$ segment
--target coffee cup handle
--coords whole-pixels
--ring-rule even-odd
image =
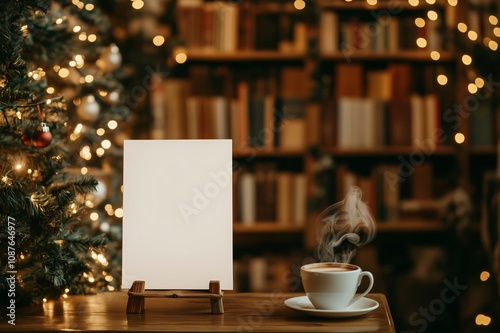
[[[361,294],[355,297],[350,301],[349,306],[356,302],[369,293],[372,288],[374,283],[374,279],[372,273],[368,271],[364,271],[362,272],[361,272],[358,278],[358,281],[357,285],[359,286],[361,283],[363,277],[366,276],[369,278],[369,285],[367,289]]]

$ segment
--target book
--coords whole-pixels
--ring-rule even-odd
[[[338,52],[338,47],[339,43],[338,38],[338,13],[334,11],[327,11],[325,10],[320,13],[320,50],[322,54],[326,54]]]
[[[292,173],[288,172],[278,172],[277,175],[277,191],[276,214],[278,224],[285,225],[289,224],[292,220],[292,216],[291,212],[293,203],[292,199],[293,183]]]
[[[255,175],[249,172],[245,172],[241,174],[239,181],[239,187],[240,191],[239,196],[240,201],[239,202],[241,223],[245,225],[253,225],[256,221],[256,212],[257,208],[256,201],[256,182]]]
[[[307,217],[307,180],[305,174],[300,173],[294,175],[293,180],[293,202],[292,206],[293,212],[293,223],[298,226],[302,226],[305,225]]]
[[[410,146],[412,141],[411,134],[411,103],[410,99],[411,93],[411,70],[409,64],[392,64],[388,66],[388,70],[391,74],[392,79],[391,98],[389,105],[389,112],[388,116],[389,126],[389,141],[392,146]]]

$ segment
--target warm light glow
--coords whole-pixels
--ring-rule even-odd
[[[430,55],[431,59],[436,61],[440,59],[440,53],[437,51],[432,51]]]
[[[497,25],[499,21],[497,17],[493,15],[491,15],[490,14],[489,19],[490,24],[495,25]]]
[[[419,5],[419,0],[408,0],[408,2],[410,5],[415,7]]]
[[[428,18],[432,21],[433,21],[437,20],[438,16],[437,12],[433,10],[429,10],[427,13]]]
[[[66,288],[65,291],[65,293],[68,293],[70,291],[69,288]]]
[[[91,201],[90,200],[86,200],[85,205],[90,208],[93,208],[94,207],[94,203]]]
[[[62,23],[63,21],[63,19],[61,18],[57,18],[59,19],[56,19],[55,23],[58,25]]]
[[[95,279],[93,277],[89,277],[88,280],[90,283],[94,283]]]
[[[305,8],[306,4],[305,1],[301,0],[295,0],[294,2],[294,6],[297,10],[301,10]],[[368,3],[368,0],[367,1]],[[375,1],[376,3],[376,0]]]
[[[69,66],[71,67],[75,67],[76,65],[76,61],[72,60],[73,61],[69,61]]]
[[[427,3],[431,5],[434,4],[435,4],[436,0],[426,0]]]
[[[20,170],[22,167],[22,165],[21,164],[17,164],[15,167],[16,170]]]
[[[473,83],[471,83],[468,85],[468,89],[469,93],[474,94],[478,91],[478,87]]]
[[[483,281],[483,282],[488,280],[490,276],[490,273],[486,271],[482,271],[480,274],[480,280]]]
[[[448,83],[448,79],[446,75],[442,74],[440,74],[439,76],[438,74],[437,81],[439,84],[444,86],[445,85]]]
[[[186,53],[182,52],[178,52],[180,53],[177,53],[175,57],[175,61],[179,64],[182,64],[186,62],[187,61],[187,57]]]
[[[105,129],[101,128],[100,128],[96,130],[96,134],[99,136],[103,136],[105,133]]]
[[[107,287],[109,291],[113,291],[116,289],[112,286],[110,285],[108,286]]]
[[[80,154],[80,155],[83,159],[87,160],[90,160],[92,157],[92,155],[90,151],[90,147],[89,146],[85,146],[81,149]]]
[[[74,133],[77,134],[81,133],[83,129],[83,125],[79,123],[75,128]]]
[[[49,94],[53,94],[55,91],[56,90],[52,87],[48,87],[46,90],[47,93]]]
[[[85,77],[85,81],[86,83],[90,83],[94,81],[94,77],[93,76],[89,74],[90,75],[86,75]]]
[[[100,228],[102,232],[109,232],[110,228],[110,226],[108,222],[103,222],[100,224]],[[104,271],[103,274],[104,275],[106,275]]]
[[[109,129],[113,130],[117,128],[118,124],[116,120],[110,120],[107,125]]]
[[[160,46],[164,44],[165,40],[164,36],[158,35],[153,38],[153,44],[156,46]]]
[[[488,46],[492,51],[496,51],[498,48],[498,43],[496,41],[492,40],[490,40],[488,44]]]
[[[106,139],[107,140],[103,140],[101,143],[101,146],[105,149],[109,149],[111,147],[111,143],[110,141]]]
[[[416,18],[415,21],[415,25],[420,28],[423,28],[425,25],[425,20],[422,18]]]
[[[85,9],[89,11],[92,11],[94,9],[94,5],[90,3],[89,3],[85,5]]]
[[[69,70],[66,68],[60,68],[58,72],[58,74],[61,78],[65,78],[69,76]]]
[[[448,0],[448,4],[451,6],[457,6],[458,2],[458,0]]]
[[[106,258],[101,254],[100,253],[97,257],[97,260],[102,263],[103,263],[107,262]]]
[[[90,214],[90,219],[93,221],[95,221],[99,219],[99,214],[95,212],[94,212]]]
[[[80,169],[82,175],[86,175],[88,172],[88,168],[86,167],[82,167],[81,170]]]
[[[487,326],[490,324],[491,320],[492,319],[488,316],[482,314],[478,314],[475,319],[475,321],[476,325],[481,326]]]
[[[469,39],[473,41],[476,41],[478,37],[478,34],[474,31],[470,30],[467,35],[468,35]]]
[[[115,211],[115,216],[118,218],[122,218],[123,216],[123,209],[121,208],[117,208]]]
[[[76,25],[78,26],[73,27],[73,32],[77,33],[77,32],[81,31],[81,26],[80,26]]]
[[[102,157],[104,155],[105,151],[102,147],[100,147],[96,149],[96,154],[98,157]]]
[[[466,24],[462,22],[460,22],[459,24],[458,22],[457,28],[460,32],[464,33],[466,32],[468,28]]]
[[[141,9],[142,7],[143,9],[144,3],[142,0],[136,0],[132,2],[132,7],[137,10]]]
[[[62,297],[66,299],[68,298],[68,295],[67,294],[63,294]]]
[[[46,303],[47,302],[47,298],[43,298],[43,302]]]
[[[87,38],[89,42],[93,43],[94,42],[97,40],[97,36],[95,34],[91,34],[87,36],[89,37]]]
[[[479,78],[476,78],[475,82],[474,82],[478,88],[483,88],[485,83],[485,82],[481,77],[477,77]]]
[[[87,38],[87,36],[85,32],[83,32],[78,36],[80,37],[78,37],[80,41],[85,41]]]
[[[114,280],[113,276],[109,275],[106,275],[105,280],[108,282],[112,282]]]
[[[472,62],[472,57],[469,55],[466,54],[462,56],[462,61],[464,65],[470,65]]]
[[[416,42],[417,46],[421,48],[425,48],[427,46],[427,42],[425,38],[419,37],[421,38],[417,38]]]
[[[459,144],[461,144],[465,142],[465,138],[464,134],[460,133],[456,133],[454,138],[456,143]]]

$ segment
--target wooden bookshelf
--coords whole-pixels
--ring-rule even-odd
[[[425,117],[426,122],[438,121],[425,130],[443,128],[446,124],[442,116],[460,97],[458,85],[465,81],[458,77],[459,56],[443,35],[438,48],[440,59],[431,60],[431,47],[419,49],[401,29],[396,48],[372,51],[368,48],[354,51],[346,56],[341,50],[340,36],[335,36],[335,46],[323,50],[322,22],[316,18],[324,12],[337,14],[334,29],[339,35],[343,33],[341,23],[370,23],[370,11],[379,11],[395,6],[403,11],[403,15],[393,15],[406,30],[415,17],[423,17],[428,9],[436,9],[441,15],[441,27],[450,27],[450,16],[445,13],[450,9],[440,4],[430,5],[421,0],[418,6],[410,6],[407,1],[381,0],[373,6],[361,1],[326,0],[306,4],[308,10],[298,11],[291,4],[242,2],[241,6],[232,6],[231,10],[240,10],[243,15],[272,15],[279,30],[284,21],[289,28],[274,34],[276,45],[266,49],[258,49],[254,34],[256,16],[244,19],[253,21],[244,26],[238,26],[238,38],[254,39],[227,51],[187,44],[184,51],[188,60],[180,67],[185,77],[165,79],[183,81],[181,85],[158,89],[156,97],[164,98],[175,107],[181,108],[186,99],[191,98],[223,100],[226,126],[225,138],[233,138],[233,157],[242,167],[234,178],[236,200],[233,230],[238,239],[234,248],[242,247],[264,253],[275,239],[285,240],[293,251],[298,242],[303,250],[308,251],[316,246],[314,233],[315,221],[320,211],[308,211],[305,225],[297,225],[291,219],[284,221],[272,221],[275,217],[261,217],[267,221],[257,221],[259,216],[241,223],[241,177],[244,172],[255,177],[261,164],[274,164],[271,178],[276,184],[278,173],[290,173],[306,177],[308,200],[313,196],[319,162],[310,153],[310,148],[314,147],[333,160],[329,176],[332,189],[325,207],[343,199],[340,182],[347,177],[371,186],[370,198],[383,197],[375,183],[385,167],[397,174],[401,156],[408,161],[410,156],[423,155],[424,161],[401,181],[406,192],[395,201],[405,198],[436,201],[443,193],[443,179],[446,174],[452,174],[456,156],[471,158],[478,156],[483,160],[497,153],[495,147],[472,147],[453,143],[454,132],[446,131],[449,141],[436,143],[435,148],[412,146],[413,138],[402,143],[390,136],[401,120],[394,117],[403,114],[406,122],[402,134],[413,132],[411,114],[411,97],[417,95],[429,106],[426,96],[435,97],[434,110]],[[273,119],[278,118],[276,110],[282,111],[284,100],[298,100],[304,103],[299,119],[306,138],[297,149],[283,148],[275,137],[271,146],[249,144],[242,137],[251,137],[250,100],[270,97],[273,101]],[[338,141],[339,107],[338,100],[342,98],[384,102],[383,144],[374,144],[369,140],[361,146],[348,144],[343,147]],[[438,221],[430,221],[418,216],[412,219],[396,217],[393,222],[377,221],[378,232],[389,237],[403,233],[411,240],[412,233],[441,234],[446,228]],[[296,38],[288,31],[296,22],[307,25],[307,41],[317,40],[318,49],[280,51],[279,44],[284,40],[290,43]],[[391,78],[390,85],[377,97],[372,95],[368,76],[377,71]],[[449,80],[446,86],[437,85],[436,74],[446,74]],[[212,116],[201,117],[200,126],[207,126]],[[260,123],[261,128],[272,128],[275,134],[281,133],[272,125]],[[245,120],[232,122],[240,112],[246,116]],[[230,129],[236,124],[247,128],[240,132]],[[213,138],[214,129],[209,132],[198,138]],[[452,131],[460,131],[467,126],[468,119],[463,119],[462,127]],[[366,117],[355,118],[352,124],[364,122]],[[181,128],[185,124],[181,121],[171,128]],[[432,29],[425,28],[418,34],[427,34]],[[399,45],[400,39],[414,44]],[[258,197],[257,190],[253,189],[252,197]],[[180,112],[171,119],[179,121]],[[197,5],[202,12],[206,3]],[[249,34],[241,31],[253,27]],[[465,169],[464,174],[469,178],[469,170]],[[182,84],[193,85],[186,89]],[[439,189],[432,187],[439,182]]]

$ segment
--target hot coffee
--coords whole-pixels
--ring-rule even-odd
[[[307,296],[316,309],[327,310],[345,310],[347,307],[363,297],[370,291],[373,285],[373,277],[371,273],[366,271],[362,271],[360,267],[350,264],[334,263],[330,262],[328,263],[317,263],[305,265],[301,267],[301,275],[303,286]],[[367,289],[359,295],[354,297],[363,276],[369,278],[369,285]]]
[[[345,267],[316,267],[308,269],[306,269],[307,271],[312,272],[348,272],[356,270],[356,268],[355,267],[347,266]]]

